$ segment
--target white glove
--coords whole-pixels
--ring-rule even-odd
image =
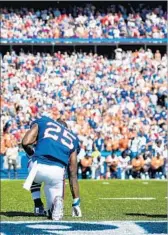
[[[73,200],[72,209],[72,217],[82,217],[82,215],[80,207],[80,200],[81,199],[77,198]]]

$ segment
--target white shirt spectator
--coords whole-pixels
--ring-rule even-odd
[[[160,147],[156,145],[158,144],[154,143],[153,148],[155,152],[155,157],[158,152],[161,156],[163,156],[164,148],[164,144],[162,143]]]
[[[118,167],[124,170],[126,170],[128,167],[130,161],[130,157],[128,156],[127,155],[124,159],[122,156],[119,156],[118,160],[119,158],[119,162]]]
[[[84,148],[81,148],[79,154],[77,156],[77,161],[80,162],[80,160],[84,158],[86,156],[86,152]]]

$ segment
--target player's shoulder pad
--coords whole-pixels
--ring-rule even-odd
[[[35,124],[39,125],[41,123],[46,121],[47,119],[47,117],[43,116],[41,117],[36,119],[32,121],[32,124],[31,122],[30,128]]]

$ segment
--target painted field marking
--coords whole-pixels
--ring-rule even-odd
[[[108,185],[110,183],[108,182],[103,182],[102,184]]]
[[[156,198],[149,197],[147,198],[140,198],[134,197],[136,198],[98,198],[101,200],[155,200]]]
[[[103,234],[110,235],[167,235],[167,221],[154,221],[156,222],[148,221],[99,221],[101,222],[81,221],[77,222],[77,221],[32,221],[1,221],[1,225],[2,231],[1,235],[27,235],[54,235],[84,235],[105,235]]]
[[[148,185],[150,183],[146,182],[143,182],[144,185]]]

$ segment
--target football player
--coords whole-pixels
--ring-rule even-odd
[[[72,216],[78,217],[82,216],[80,207],[79,188],[77,177],[77,155],[79,151],[79,141],[76,135],[66,128],[65,125],[46,116],[42,116],[41,118],[37,119],[32,123],[31,128],[25,135],[22,141],[23,148],[28,155],[32,156],[31,169],[29,175],[34,171],[34,178],[33,183],[31,187],[32,195],[34,191],[35,208],[39,208],[43,209],[43,205],[39,194],[35,199],[35,192],[38,192],[42,182],[44,182],[44,190],[46,198],[48,215],[53,220],[59,220],[63,218],[63,205],[64,183],[64,178],[66,167],[68,168],[68,173],[71,193],[73,198],[72,209]],[[35,149],[31,148],[34,143],[36,143]],[[37,191],[34,189],[38,189]]]
[[[44,208],[43,201],[42,203],[41,196],[41,184],[37,183],[36,184],[33,180],[33,182],[30,189],[33,201],[34,201],[34,215],[37,216],[45,216],[47,214]],[[32,161],[31,156],[29,156],[27,155],[29,159],[28,164],[28,170],[30,171],[32,167]],[[58,118],[57,121],[58,122],[63,125],[67,128],[68,128],[67,123],[62,120],[60,119],[62,118]],[[35,145],[32,147],[35,148]]]

